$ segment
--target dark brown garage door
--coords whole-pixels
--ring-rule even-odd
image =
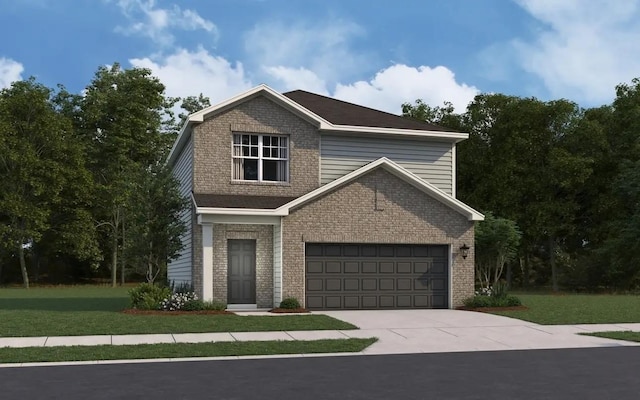
[[[448,245],[326,244],[307,243],[306,248],[306,307],[312,309],[380,309],[447,308],[449,295],[448,272]]]

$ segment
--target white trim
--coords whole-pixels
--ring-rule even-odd
[[[274,211],[283,214],[278,215],[288,215],[291,209],[298,206],[357,178],[378,167],[382,167],[393,174],[409,183],[435,199],[456,210],[472,221],[484,220],[484,215],[451,196],[385,157],[382,157],[323,186],[284,205]]]
[[[284,216],[288,215],[288,210],[270,209],[260,209],[238,208],[228,208],[206,207],[196,207],[196,213],[199,214],[234,215],[261,216]]]
[[[212,224],[240,224],[263,225],[275,225],[279,226],[281,223],[281,217],[270,215],[238,215],[216,214],[200,214],[198,217],[198,223],[201,224],[205,223]]]
[[[273,307],[279,307],[282,297],[283,286],[282,267],[283,261],[282,259],[283,253],[282,249],[283,245],[282,224],[273,226],[273,241],[274,245],[273,254],[274,258],[273,263],[273,276],[274,280],[273,291]],[[276,227],[279,234],[279,238],[278,242],[280,246],[276,248],[276,239],[275,235],[276,231]],[[276,259],[278,259],[280,263],[276,263]],[[279,279],[275,279],[277,275]]]
[[[202,227],[202,301],[209,301],[213,300],[213,224],[208,224],[206,223],[201,225]]]
[[[469,137],[468,133],[425,130],[357,126],[333,124],[306,108],[266,85],[262,84],[217,104],[191,114],[181,129],[167,159],[167,164],[173,164],[177,154],[184,143],[190,136],[193,125],[203,122],[208,117],[222,112],[242,102],[264,94],[270,97],[275,101],[288,108],[296,114],[318,127],[320,130],[332,132],[347,132],[369,134],[384,134],[406,136],[415,136],[448,140],[456,143]]]
[[[456,190],[457,180],[456,173],[457,173],[456,169],[456,165],[457,159],[456,161],[457,154],[456,149],[458,148],[454,145],[452,145],[452,154],[451,158],[452,168],[452,184],[451,195],[453,198],[457,198],[457,188]]]
[[[453,245],[449,243],[448,248],[448,275],[449,286],[448,295],[448,308],[453,310],[453,281],[452,283],[453,275],[453,255],[454,257],[453,250]]]

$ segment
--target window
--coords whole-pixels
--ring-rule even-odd
[[[233,134],[233,180],[239,180],[265,182],[286,182],[288,177],[288,138],[281,136],[250,134]]]

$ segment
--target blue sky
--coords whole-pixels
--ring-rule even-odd
[[[480,92],[495,92],[548,99],[568,98],[587,108],[611,102],[615,95],[615,85],[640,76],[640,0],[181,0],[0,0],[0,88],[12,81],[34,76],[49,87],[60,83],[78,93],[89,83],[98,66],[119,62],[125,67],[147,67],[166,84],[168,96],[207,95],[216,103],[263,82],[280,91],[304,89],[396,113],[402,103],[420,98],[435,106],[451,100],[459,112]]]

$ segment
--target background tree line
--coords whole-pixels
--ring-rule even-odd
[[[14,83],[0,93],[0,284],[21,282],[27,288],[30,282],[65,283],[108,278],[113,286],[128,279],[152,281],[164,275],[167,263],[181,248],[179,237],[185,228],[178,217],[187,200],[180,197],[177,184],[164,162],[187,114],[210,105],[208,98],[202,96],[183,99],[166,97],[164,85],[146,69],[124,69],[115,64],[109,67],[100,67],[81,95],[69,93],[64,87],[49,88],[32,78]],[[175,117],[172,110],[181,100],[184,113]]]
[[[611,104],[600,107],[585,109],[566,99],[549,101],[496,94],[479,94],[469,105],[464,113],[456,114],[450,103],[432,108],[419,99],[413,104],[403,104],[403,115],[470,133],[470,138],[457,145],[457,168],[458,198],[477,209],[515,222],[521,233],[516,256],[508,263],[503,277],[511,283],[525,287],[533,285],[576,290],[637,290],[640,286],[640,146],[640,78],[616,87],[616,98]]]

